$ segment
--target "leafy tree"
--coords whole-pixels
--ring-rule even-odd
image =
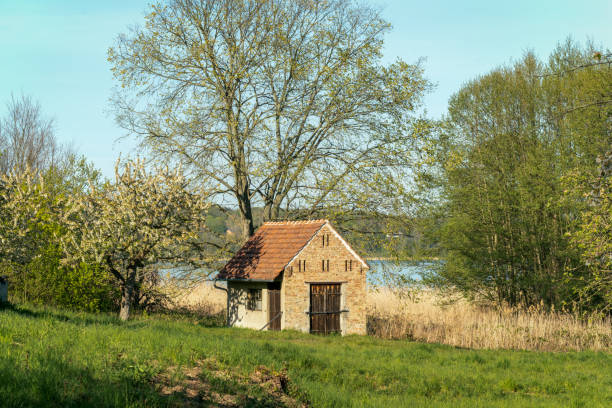
[[[238,208],[245,238],[254,232],[254,206],[264,207],[263,219],[274,219],[291,215],[310,216],[320,213],[334,217],[369,209],[388,214],[405,204],[402,200],[412,203],[409,180],[421,162],[414,152],[422,147],[422,135],[429,131],[430,123],[415,116],[415,112],[430,84],[423,77],[420,65],[398,61],[389,65],[382,64],[383,35],[390,27],[374,9],[350,0],[313,1],[305,0],[172,0],[152,6],[144,25],[120,36],[109,54],[113,72],[120,85],[115,100],[118,123],[134,134],[158,157],[183,163],[205,185],[213,187],[215,198]]]
[[[158,277],[152,267],[165,263],[195,263],[200,259],[202,246],[200,236],[205,227],[205,214],[207,207],[203,196],[189,191],[188,180],[177,170],[157,169],[153,172],[147,172],[142,161],[126,161],[121,172],[117,162],[115,180],[97,189],[94,185],[86,194],[70,197],[63,220],[71,234],[63,238],[64,263],[70,265],[90,264],[96,265],[111,275],[121,292],[120,318],[127,321],[132,307],[140,297],[147,282],[155,284]]]
[[[603,106],[612,104],[612,83],[607,79],[612,62],[612,53],[609,49],[604,52],[597,48],[590,42],[585,53],[576,53],[571,40],[567,40],[565,49],[570,52],[564,55],[560,54],[556,54],[556,61],[551,65],[552,71],[548,76],[566,77],[571,74],[578,71],[588,70],[588,76],[599,75],[600,81],[589,81],[597,86],[587,89],[583,89],[578,92],[583,92],[581,97],[577,99],[573,105],[567,108],[566,113],[595,106]],[[591,56],[590,60],[587,56]]]
[[[582,267],[578,251],[566,235],[577,228],[584,201],[563,193],[567,186],[564,180],[570,173],[591,174],[596,167],[595,158],[609,147],[612,140],[609,125],[612,106],[605,104],[584,105],[583,100],[592,100],[612,83],[612,71],[601,64],[571,71],[568,67],[582,65],[591,60],[591,52],[568,41],[557,48],[545,65],[530,54],[512,66],[499,68],[466,84],[449,102],[449,115],[440,136],[440,156],[445,218],[441,231],[441,243],[447,253],[446,263],[434,280],[441,284],[458,288],[469,295],[517,305],[530,305],[542,302],[550,306],[562,306],[573,301],[573,287],[565,280],[566,273]]]
[[[583,183],[583,197],[586,197],[587,207],[582,215],[579,229],[570,235],[572,244],[579,248],[581,256],[586,268],[570,273],[569,278],[579,295],[580,305],[593,307],[604,313],[612,313],[612,152],[609,151],[598,160],[601,166],[600,174],[596,177],[589,180],[589,183]]]
[[[95,266],[84,264],[77,265],[72,268],[60,266],[62,253],[59,241],[66,232],[66,226],[60,221],[65,210],[66,197],[81,194],[84,178],[95,184],[100,174],[83,159],[77,159],[71,156],[61,169],[52,167],[44,171],[31,169],[27,167],[21,171],[17,168],[1,177],[0,184],[0,255],[2,261],[2,273],[10,276],[12,298],[38,304],[50,304],[91,311],[106,310],[113,308],[116,296],[108,280]]]

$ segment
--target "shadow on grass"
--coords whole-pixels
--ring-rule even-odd
[[[43,307],[39,307],[27,305],[17,305],[10,303],[4,303],[0,305],[0,311],[9,311],[20,315],[27,318],[42,319],[53,319],[59,321],[73,323],[79,325],[106,324],[118,325],[125,324],[116,317],[106,314],[99,313],[101,314],[82,313],[66,311],[61,311],[54,309],[48,309]]]
[[[149,406],[166,406],[162,397],[156,394],[154,387],[144,381],[140,381],[129,377],[128,373],[119,373],[112,378],[100,378],[86,367],[80,367],[69,363],[56,356],[48,354],[17,361],[8,359],[0,360],[0,392],[3,396],[1,404],[5,406],[40,407],[69,407],[92,406],[105,407],[130,405],[136,402],[145,402]]]
[[[136,311],[130,320],[126,322],[122,321],[116,316],[104,312],[96,314],[92,313],[64,311],[28,305],[21,305],[5,302],[0,304],[0,311],[7,311],[15,313],[27,318],[40,319],[52,319],[58,321],[72,323],[76,325],[108,325],[121,326],[126,329],[135,329],[146,326],[147,324],[142,317],[152,317],[174,321],[185,321],[196,322],[200,325],[211,328],[218,328],[225,327],[225,317],[223,313],[219,313],[212,315],[206,315],[185,309],[159,310],[151,314],[146,314]]]

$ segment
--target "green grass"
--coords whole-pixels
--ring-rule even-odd
[[[406,406],[491,407],[529,406],[612,407],[612,355],[600,352],[549,353],[518,351],[478,351],[404,341],[388,341],[367,337],[322,337],[292,332],[262,332],[206,326],[194,317],[142,316],[124,324],[112,316],[69,312],[25,306],[10,306],[0,310],[0,406],[180,406],[184,401],[182,395],[161,395],[159,377],[175,369],[174,381],[181,381],[180,369],[203,364],[202,378],[213,391],[235,395],[240,406],[277,406],[283,402],[272,397],[259,385],[245,381],[262,365],[274,372],[286,371],[289,380],[288,393],[294,398],[316,407]],[[235,377],[214,376],[214,370],[221,370]]]

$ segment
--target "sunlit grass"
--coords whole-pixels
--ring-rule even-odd
[[[288,393],[293,398],[317,407],[372,406],[611,406],[612,395],[612,355],[600,352],[547,353],[458,349],[446,346],[354,336],[344,337],[320,337],[294,332],[266,332],[205,326],[195,317],[141,316],[124,324],[112,316],[76,313],[22,306],[6,308],[0,312],[0,405],[8,406],[181,406],[183,395],[161,395],[156,379],[171,368],[194,367],[204,361],[215,361],[219,369],[245,379],[262,365],[275,372],[286,372],[289,382]],[[272,406],[281,404],[262,396],[252,398],[245,394],[253,393],[253,385],[242,385],[223,378],[209,383],[214,392],[236,392],[236,405]]]

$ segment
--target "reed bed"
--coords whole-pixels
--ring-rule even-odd
[[[461,299],[448,303],[446,298],[431,290],[421,290],[408,296],[404,293],[384,288],[368,290],[368,333],[378,337],[392,339],[409,339],[422,342],[443,344],[472,349],[505,349],[551,351],[580,351],[585,350],[612,351],[612,322],[608,319],[586,319],[570,314],[546,310],[542,307],[523,310],[507,307],[502,309],[473,304]]]
[[[168,285],[166,288],[173,300],[172,305],[173,308],[185,309],[205,315],[217,315],[225,312],[227,306],[226,293],[222,290],[215,288],[211,282],[206,281],[192,288],[182,290]]]
[[[369,288],[367,298],[367,326],[369,335],[387,339],[406,339],[429,343],[438,343],[473,349],[501,349],[555,351],[612,351],[612,322],[608,319],[585,319],[575,315],[553,311],[546,311],[543,307],[520,310],[507,307],[501,309],[473,304],[461,298],[449,303],[448,297],[428,289],[406,292],[384,288]],[[210,282],[206,282],[175,297],[175,306],[206,315],[217,315],[224,312],[226,307],[226,296],[224,291],[214,288]]]

